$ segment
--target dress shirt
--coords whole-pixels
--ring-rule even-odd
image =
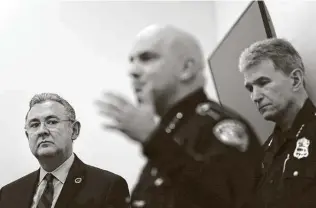
[[[54,208],[58,198],[68,175],[68,173],[74,161],[74,154],[72,154],[66,161],[53,171],[49,173],[51,173],[54,177],[53,182],[54,187],[54,191],[53,200],[51,208]],[[40,198],[43,193],[47,183],[44,179],[45,175],[49,172],[45,171],[41,166],[40,171],[39,180],[38,184],[37,189],[33,198],[33,202],[31,208],[36,208],[40,199]]]

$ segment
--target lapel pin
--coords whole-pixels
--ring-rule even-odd
[[[76,184],[77,183],[78,184],[82,182],[82,178],[79,177],[74,180]]]

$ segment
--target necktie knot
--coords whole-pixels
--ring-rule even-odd
[[[52,182],[54,178],[53,174],[49,173],[47,173],[44,178],[45,178],[45,179],[47,182],[48,183]]]

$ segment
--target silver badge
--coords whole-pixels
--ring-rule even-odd
[[[295,150],[293,154],[294,157],[298,159],[302,159],[303,158],[308,157],[309,153],[309,149],[308,149],[310,144],[310,140],[309,140],[304,137],[297,140],[297,141]]]
[[[249,143],[249,137],[248,135],[245,127],[240,121],[236,120],[229,119],[225,119],[216,124],[213,130],[214,135],[223,143],[230,146],[233,146],[240,150],[240,151],[244,152],[248,149]]]

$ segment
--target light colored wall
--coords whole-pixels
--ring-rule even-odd
[[[207,56],[215,45],[215,37],[213,11],[213,2],[83,2],[64,2],[37,0],[7,0],[0,2],[0,122],[1,133],[0,158],[1,169],[0,187],[38,168],[38,163],[29,151],[28,143],[23,131],[25,114],[28,109],[28,103],[34,93],[47,92],[57,92],[72,103],[82,124],[81,135],[75,143],[75,151],[84,162],[118,173],[127,179],[131,189],[134,185],[144,161],[137,145],[128,141],[121,135],[116,133],[103,131],[100,126],[101,121],[92,102],[99,97],[103,90],[115,90],[125,94],[129,99],[134,100],[127,74],[127,54],[133,42],[133,38],[140,29],[152,23],[169,23],[194,33],[201,41]],[[215,92],[210,79],[208,86],[210,97],[216,98]]]
[[[214,11],[216,26],[216,38],[217,42],[220,42],[233,25],[239,17],[249,4],[250,0],[245,0],[243,1],[214,1]]]
[[[307,89],[312,100],[316,103],[316,61],[315,57],[316,47],[316,27],[314,27],[314,22],[316,18],[316,2],[312,1],[287,1],[283,0],[281,1],[269,0],[265,1],[266,5],[272,19],[277,37],[288,39],[300,53],[306,66]],[[217,26],[217,35],[216,37],[217,41],[221,40],[226,33],[248,5],[250,1],[247,0],[243,1],[218,1],[214,2],[216,24]],[[244,31],[248,33],[252,31]]]

